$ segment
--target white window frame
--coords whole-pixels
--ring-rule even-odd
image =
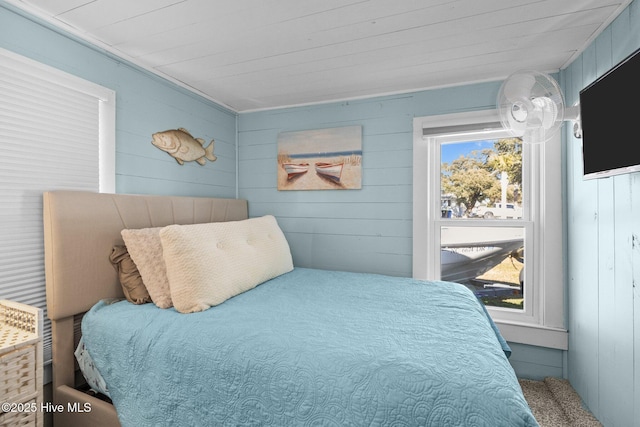
[[[568,346],[568,334],[564,326],[564,304],[562,232],[561,167],[561,139],[559,134],[546,143],[540,144],[523,143],[523,220],[501,220],[490,223],[463,219],[447,220],[439,216],[440,198],[440,143],[447,142],[494,138],[509,137],[502,127],[496,110],[480,111],[436,116],[418,117],[414,119],[413,155],[413,278],[437,281],[440,277],[440,227],[444,225],[453,226],[516,226],[525,228],[525,254],[527,267],[525,271],[525,305],[523,310],[512,310],[486,306],[489,312],[507,341],[567,350]]]

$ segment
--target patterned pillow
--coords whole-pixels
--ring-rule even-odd
[[[85,346],[83,338],[81,337],[78,345],[74,353],[75,356],[81,371],[91,389],[104,395],[110,397],[109,391],[105,381],[95,365],[90,355]]]
[[[168,308],[173,306],[165,264],[163,257],[163,247],[158,233],[163,227],[154,227],[156,228],[133,229],[125,229],[120,231],[131,258],[136,265],[152,300],[159,308]]]
[[[164,228],[160,232],[167,275],[169,279],[172,300],[176,309],[183,313],[202,311],[219,304],[232,297],[250,289],[265,281],[292,270],[293,264],[289,246],[273,215],[239,221],[186,225],[171,225]]]

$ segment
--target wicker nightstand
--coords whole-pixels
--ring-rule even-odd
[[[43,414],[41,408],[43,397],[43,355],[42,340],[43,314],[41,309],[26,305],[5,300],[0,300],[0,403],[2,407],[0,411],[0,426],[43,426]]]

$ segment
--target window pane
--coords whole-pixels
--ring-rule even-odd
[[[469,227],[441,226],[441,279],[461,283],[471,289],[486,305],[511,308],[523,310],[524,305],[524,249],[525,231],[523,227],[505,227],[477,226]]]
[[[447,143],[441,144],[441,202],[440,210],[442,218],[523,219],[522,204],[522,143],[520,138],[506,138],[508,139],[482,140]]]

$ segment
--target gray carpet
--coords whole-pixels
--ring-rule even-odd
[[[519,380],[522,390],[535,418],[542,427],[562,427],[567,426],[602,427],[601,423],[586,409],[578,395],[567,380],[549,377],[541,381],[527,380],[523,379]]]

